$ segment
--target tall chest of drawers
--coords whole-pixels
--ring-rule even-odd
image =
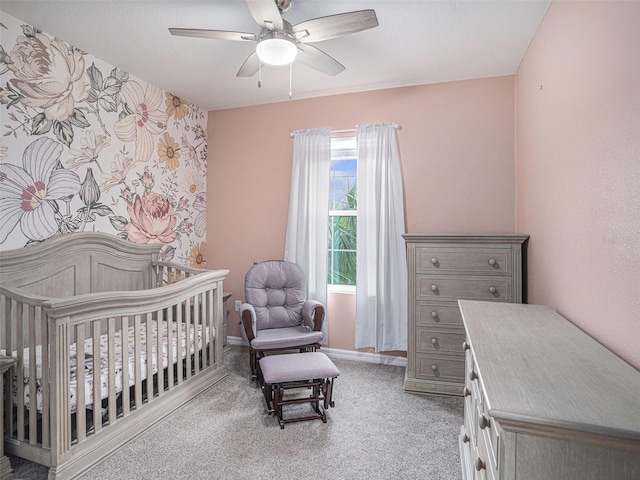
[[[457,300],[464,299],[522,303],[523,245],[529,235],[428,235],[406,234],[408,277],[408,332],[407,363],[404,386],[406,392],[452,395],[462,395],[464,383],[465,359],[462,349],[465,335]]]
[[[466,381],[464,391],[464,423],[460,430],[459,441],[463,480],[638,480],[640,474],[640,372],[607,349],[567,320],[546,306],[460,300],[459,304],[466,332]]]

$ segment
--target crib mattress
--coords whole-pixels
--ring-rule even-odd
[[[85,392],[84,406],[92,406],[94,402],[94,369],[93,338],[84,341],[84,356],[85,360],[84,373]],[[107,399],[109,391],[109,367],[108,335],[104,334],[100,336],[100,399]],[[112,375],[116,393],[118,394],[123,390],[122,367],[122,330],[117,330],[114,336],[115,356],[115,369]],[[77,346],[74,342],[70,347],[70,411],[75,412],[78,406],[77,389]],[[135,346],[134,327],[128,327],[128,387],[135,385]],[[38,412],[42,412],[42,360],[41,347],[39,344],[36,348],[36,407]],[[28,347],[23,350],[24,404],[27,409],[31,408],[29,351]],[[203,349],[202,325],[198,325],[196,335],[194,325],[190,325],[189,334],[189,354],[192,355]],[[143,327],[140,333],[140,372],[142,381],[147,378],[147,329]],[[152,375],[158,373],[158,322],[152,319]],[[162,369],[169,367],[168,348],[167,321],[161,321],[162,341]],[[178,360],[177,322],[171,322],[172,357],[171,364],[176,364]],[[187,356],[187,333],[184,324],[181,331],[180,354],[183,360]],[[17,376],[13,377],[13,388],[14,404],[17,394]],[[205,328],[205,347],[209,346],[209,327]],[[0,354],[7,355],[1,349]],[[15,350],[12,356],[17,357]]]

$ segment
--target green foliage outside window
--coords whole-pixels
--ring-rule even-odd
[[[329,221],[329,253],[328,284],[339,285],[356,285],[356,268],[357,218],[355,214],[357,207],[357,194],[356,185],[352,184],[346,192],[342,204],[338,206],[340,213],[351,213],[349,214],[330,214]]]

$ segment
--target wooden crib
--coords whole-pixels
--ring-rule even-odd
[[[77,233],[62,236],[16,250],[0,252],[0,354],[16,357],[18,363],[3,376],[4,417],[3,428],[6,452],[50,467],[49,478],[73,478],[83,473],[151,425],[226,376],[222,354],[223,281],[229,270],[204,271],[157,260],[159,245],[138,245],[107,234]]]

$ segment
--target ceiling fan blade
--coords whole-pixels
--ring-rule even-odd
[[[194,37],[212,39],[230,40],[239,41],[256,41],[256,35],[252,33],[225,31],[202,29],[172,28],[168,28],[171,34],[177,36]]]
[[[298,43],[297,46],[299,50],[296,60],[312,68],[329,75],[334,76],[345,70],[345,67],[336,60],[327,54],[312,45]]]
[[[257,73],[260,67],[260,60],[255,50],[245,61],[237,73],[235,77],[250,77]]]
[[[273,0],[246,0],[247,7],[255,21],[260,25],[272,30],[276,29],[281,31],[283,28],[283,21],[280,13],[275,1]]]
[[[326,40],[354,33],[373,28],[379,25],[375,11],[371,9],[350,12],[312,19],[293,26],[293,31],[297,39],[302,42],[314,42]]]

